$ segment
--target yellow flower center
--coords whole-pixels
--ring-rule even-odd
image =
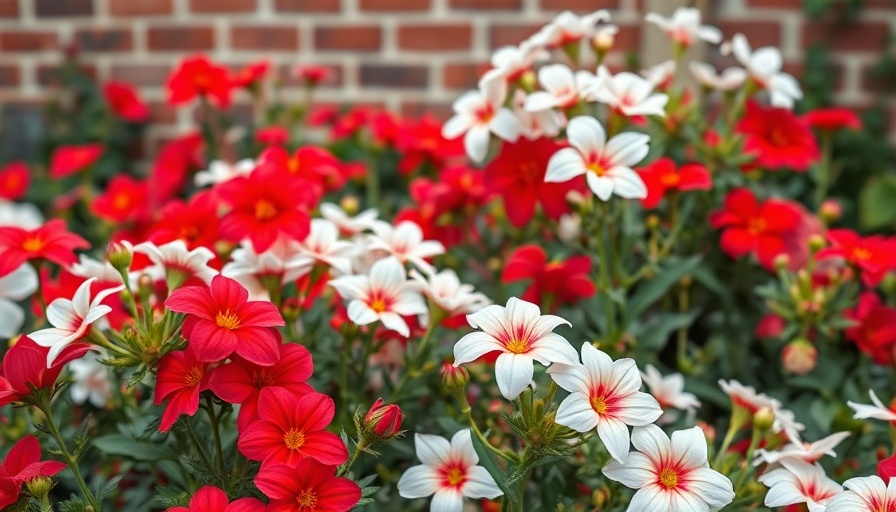
[[[315,492],[311,490],[303,490],[298,494],[296,498],[296,502],[299,507],[304,507],[312,509],[315,509],[317,504],[318,499]]]
[[[277,214],[277,210],[275,206],[270,202],[266,200],[259,200],[255,205],[255,215],[256,219],[261,220],[267,220],[276,216]]]
[[[445,477],[448,486],[452,486],[452,487],[461,485],[466,479],[465,472],[458,468],[451,468],[447,473]]]
[[[287,167],[289,171],[293,174],[297,173],[300,167],[300,161],[296,158],[290,158],[287,163]]]
[[[667,489],[674,489],[678,484],[679,477],[677,472],[670,468],[664,468],[660,473],[659,477],[659,481],[660,485]]]
[[[43,241],[38,237],[29,237],[23,243],[22,247],[25,251],[32,252],[37,252],[41,250],[45,245]]]
[[[201,366],[192,366],[186,374],[184,378],[184,384],[189,387],[194,387],[198,386],[201,382],[204,376],[204,372]]]
[[[867,260],[872,257],[872,253],[868,249],[863,247],[853,249],[853,257],[858,260]]]
[[[303,446],[305,442],[305,438],[304,433],[296,429],[292,429],[285,433],[283,439],[286,446],[289,450],[298,450]]]
[[[527,341],[520,339],[512,339],[506,344],[506,348],[509,352],[517,354],[521,354],[525,353],[529,351],[529,345]]]
[[[605,397],[601,396],[593,396],[590,400],[590,404],[593,410],[598,414],[603,415],[607,413],[608,409]]]
[[[240,321],[239,317],[228,309],[224,312],[218,312],[216,316],[216,322],[218,326],[226,329],[231,330],[237,329],[240,325]]]
[[[377,298],[371,302],[370,307],[372,309],[378,313],[382,313],[382,312],[386,311],[387,307],[386,303],[382,298]]]
[[[595,161],[590,163],[586,166],[588,170],[598,176],[603,176],[607,170],[600,164],[602,163]]]
[[[127,208],[130,204],[130,197],[126,194],[119,194],[114,197],[113,202],[114,207],[119,210],[123,210]]]

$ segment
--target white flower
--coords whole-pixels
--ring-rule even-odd
[[[33,267],[29,263],[24,263],[15,270],[0,278],[0,316],[3,320],[0,324],[0,338],[11,338],[19,333],[25,319],[24,309],[17,303],[32,295],[38,288],[38,277]]]
[[[671,18],[666,18],[656,13],[648,13],[645,17],[646,21],[655,24],[674,42],[688,48],[697,38],[715,44],[722,42],[722,33],[718,28],[707,25],[701,25],[701,11],[696,8],[681,7],[676,10]]]
[[[731,399],[733,405],[745,408],[751,412],[755,412],[764,407],[770,408],[776,417],[771,431],[777,434],[783,431],[792,438],[799,437],[798,432],[805,429],[804,425],[795,421],[795,416],[793,412],[783,408],[781,402],[764,394],[756,392],[755,388],[746,386],[735,380],[727,381],[719,380],[719,384],[722,389]]]
[[[415,270],[410,270],[410,276],[418,285],[419,289],[449,316],[472,313],[492,303],[484,294],[474,291],[474,287],[469,284],[461,284],[457,274],[450,268],[434,274],[429,274],[425,277]]]
[[[852,478],[843,483],[846,490],[831,500],[826,507],[825,512],[889,512],[896,509],[896,478],[891,478],[887,484],[878,476]]]
[[[463,497],[478,499],[483,498],[494,499],[503,494],[487,470],[478,464],[479,458],[473,446],[469,429],[464,429],[457,432],[450,441],[439,436],[420,434],[415,435],[416,453],[422,464],[408,468],[398,481],[398,491],[401,496],[408,499],[422,498],[433,496],[430,512],[463,512]]]
[[[573,72],[569,67],[563,64],[544,65],[538,72],[538,80],[544,90],[534,92],[528,95],[525,102],[525,109],[531,112],[538,112],[554,108],[568,109],[573,107],[586,97],[586,92],[599,87],[595,75],[586,71]]]
[[[642,382],[635,361],[629,358],[620,359],[614,362],[609,356],[589,343],[584,343],[581,350],[582,364],[567,365],[563,364],[552,365],[548,371],[554,381],[562,388],[570,392],[558,408],[555,421],[578,432],[587,432],[596,428],[598,435],[611,456],[618,461],[624,461],[629,450],[630,440],[628,426],[643,426],[654,422],[661,416],[662,410],[656,400],[648,394],[640,391]]]
[[[808,443],[801,441],[798,437],[792,438],[788,444],[774,451],[768,451],[764,449],[757,450],[754,465],[760,464],[763,462],[770,464],[775,464],[786,458],[794,458],[803,460],[810,463],[814,463],[826,455],[836,457],[834,449],[837,445],[845,439],[850,436],[850,432],[838,432],[813,443]]]
[[[214,276],[219,273],[207,263],[216,257],[207,247],[197,247],[192,250],[188,250],[186,244],[183,240],[177,240],[158,246],[151,242],[144,242],[134,246],[134,252],[146,254],[155,266],[142,270],[155,279],[174,277],[182,281],[188,277],[194,276],[209,284]]]
[[[309,256],[301,253],[297,242],[286,240],[282,237],[267,250],[260,254],[256,253],[250,240],[243,241],[240,248],[235,249],[231,255],[231,261],[224,265],[222,269],[222,274],[237,281],[247,289],[252,300],[270,300],[270,296],[264,282],[272,280],[274,284],[284,285],[310,272],[315,261]]]
[[[550,158],[545,178],[545,182],[565,182],[585,173],[588,186],[597,197],[606,202],[613,194],[621,197],[640,199],[646,197],[647,189],[641,178],[631,167],[638,164],[649,152],[647,135],[633,132],[626,132],[618,135],[607,141],[603,127],[596,119],[588,116],[578,116],[571,120],[567,128],[567,134],[571,147],[561,149]]]
[[[320,203],[319,207],[321,216],[335,224],[343,235],[355,235],[371,228],[378,215],[377,209],[369,209],[361,212],[353,217],[349,215],[340,207],[332,203]]]
[[[82,404],[88,401],[96,407],[103,408],[112,396],[107,367],[98,361],[100,357],[96,352],[90,351],[85,356],[70,362],[68,367],[72,374],[73,382],[70,389],[70,393],[73,403]]]
[[[351,257],[355,247],[351,242],[339,240],[339,233],[335,224],[325,219],[312,219],[309,235],[299,245],[301,253],[329,266],[343,274],[350,274],[352,266]]]
[[[676,64],[674,60],[668,60],[651,67],[641,72],[642,76],[655,88],[660,86],[669,82],[674,78],[676,70]]]
[[[514,94],[512,105],[513,112],[519,122],[522,136],[530,140],[534,140],[543,136],[552,137],[557,136],[566,124],[566,117],[562,112],[552,109],[548,109],[535,112],[531,112],[525,109],[525,104],[527,97],[526,93],[521,89],[517,89]]]
[[[90,286],[97,279],[91,278],[83,282],[76,291],[72,300],[64,298],[56,298],[47,308],[46,314],[48,322],[54,327],[36,331],[29,336],[40,346],[50,348],[47,358],[48,369],[65,347],[80,339],[85,335],[92,324],[112,311],[112,307],[100,303],[107,297],[117,293],[124,289],[124,285],[106,289],[99,292],[91,302],[90,297]]]
[[[538,46],[547,47],[554,47],[563,46],[578,42],[588,38],[593,34],[597,23],[610,20],[610,13],[606,10],[599,10],[581,17],[569,11],[564,11],[559,14],[536,34],[528,40]]]
[[[869,394],[873,405],[860,404],[850,401],[846,404],[855,411],[854,419],[869,419],[869,418],[893,422],[896,422],[896,411],[884,405],[876,395],[873,390],[869,390]]]
[[[732,50],[736,58],[745,68],[754,81],[760,86],[768,90],[770,95],[770,103],[774,106],[784,108],[793,108],[794,101],[802,98],[802,92],[796,79],[789,74],[782,72],[783,61],[781,53],[776,47],[763,47],[753,52],[745,36],[737,33],[732,39]]]
[[[496,50],[491,59],[492,68],[483,75],[481,82],[487,82],[497,78],[500,78],[508,82],[513,82],[517,80],[527,71],[533,68],[534,63],[549,59],[549,53],[542,48],[537,46],[530,41],[524,41],[518,46],[505,46]]]
[[[542,315],[538,306],[511,296],[506,306],[489,305],[466,317],[468,322],[473,328],[482,330],[466,334],[454,346],[455,367],[473,361],[490,352],[502,352],[495,364],[496,380],[500,391],[506,399],[513,400],[530,384],[534,373],[534,360],[546,366],[552,363],[578,364],[578,358],[575,350],[564,337],[551,331],[562,324],[571,325],[564,319],[554,315]]]
[[[82,254],[78,257],[80,261],[71,265],[71,273],[77,276],[87,278],[95,278],[101,282],[107,282],[122,283],[122,275],[107,261],[99,261]]]
[[[661,117],[665,116],[664,108],[670,98],[665,94],[659,93],[653,93],[654,85],[649,81],[631,72],[622,72],[615,75],[610,75],[606,68],[601,66],[592,87],[586,92],[597,101],[606,104],[627,116],[657,115]]]
[[[397,259],[391,257],[377,261],[372,267],[368,275],[359,275],[343,276],[329,281],[329,285],[336,289],[342,298],[348,302],[347,313],[350,320],[358,325],[368,325],[379,320],[387,328],[407,337],[410,333],[409,327],[401,315],[419,315],[427,312],[427,307],[420,293],[414,289],[406,279],[405,268]]]
[[[697,81],[707,88],[724,91],[730,91],[741,87],[747,78],[747,73],[743,68],[735,67],[728,67],[719,74],[713,66],[707,63],[695,61],[691,61],[689,64],[690,69]]]
[[[581,216],[575,213],[562,214],[557,225],[558,237],[564,242],[568,244],[578,239],[581,235],[582,221]]]
[[[196,187],[202,187],[222,183],[237,177],[249,175],[256,168],[256,162],[252,159],[244,159],[232,164],[219,160],[215,160],[210,163],[208,170],[197,172],[194,179]]]
[[[411,221],[402,221],[396,227],[384,221],[376,221],[371,228],[375,233],[368,238],[369,243],[367,247],[368,251],[378,250],[383,251],[396,258],[402,263],[410,263],[425,272],[430,272],[434,268],[424,259],[445,253],[445,248],[439,241],[424,241],[422,229],[415,223]]]
[[[782,466],[769,472],[765,473],[758,478],[759,482],[770,488],[763,503],[768,507],[776,508],[802,503],[806,504],[810,512],[825,512],[825,507],[831,499],[842,492],[842,487],[834,481],[827,477],[823,468],[817,464],[811,464],[799,459],[786,458],[781,461]]]
[[[487,155],[491,132],[505,141],[515,142],[520,134],[520,127],[511,111],[503,106],[508,90],[506,81],[498,77],[479,84],[479,90],[469,91],[456,100],[453,105],[454,116],[443,125],[442,134],[446,139],[454,139],[465,133],[464,144],[467,154],[474,162],[482,162]]]
[[[12,226],[30,230],[40,227],[44,222],[44,218],[40,211],[34,204],[28,203],[18,203],[7,201],[0,199],[0,226]]]
[[[669,410],[669,408],[692,412],[701,405],[693,393],[684,392],[684,376],[679,373],[674,373],[664,377],[653,365],[645,365],[645,372],[640,373],[644,382],[649,389],[650,393],[665,411],[657,422],[661,424],[674,422],[677,418],[677,412]]]
[[[709,467],[707,456],[707,445],[703,431],[698,427],[674,432],[670,438],[656,425],[649,425],[642,427],[634,427],[631,442],[638,451],[629,453],[624,463],[612,459],[603,470],[605,476],[630,488],[638,489],[627,508],[628,512],[666,512],[717,511],[735,499],[732,482],[725,476]]]

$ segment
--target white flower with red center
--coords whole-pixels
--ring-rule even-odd
[[[603,470],[603,474],[607,477],[637,491],[630,502],[627,512],[657,512],[706,511],[715,512],[733,501],[735,495],[731,481],[725,476],[709,467],[707,456],[707,444],[703,431],[698,427],[674,432],[670,438],[656,425],[633,428],[631,441],[637,451],[630,452],[623,463],[613,459]]]
[[[449,268],[440,272],[424,276],[415,270],[411,270],[410,275],[424,295],[428,297],[431,301],[444,311],[447,316],[473,313],[492,303],[484,294],[474,291],[474,287],[469,284],[462,284],[454,271]]]
[[[653,365],[646,365],[645,370],[641,376],[650,393],[657,401],[664,412],[657,422],[661,424],[673,423],[679,416],[676,410],[685,411],[690,413],[702,405],[695,395],[684,391],[684,376],[677,372],[664,377]]]
[[[675,78],[676,66],[676,62],[673,60],[668,60],[642,71],[641,74],[654,88],[666,88],[670,86]]]
[[[18,334],[25,321],[25,311],[18,303],[26,299],[38,290],[38,275],[32,266],[28,263],[24,263],[7,275],[0,277],[0,318],[4,318],[0,325],[0,338],[11,338]]]
[[[525,102],[525,109],[531,112],[538,112],[555,108],[568,109],[575,107],[578,103],[586,97],[586,92],[598,87],[597,78],[594,74],[586,71],[573,72],[569,67],[563,64],[544,65],[538,72],[538,81],[544,90],[534,92],[528,95]]]
[[[349,215],[340,207],[332,203],[320,203],[319,209],[322,217],[328,220],[337,226],[341,234],[349,236],[356,235],[364,231],[371,229],[378,216],[378,211],[374,209],[364,210],[353,217]]]
[[[467,155],[475,162],[482,162],[487,154],[492,132],[504,141],[515,142],[520,136],[520,127],[511,111],[503,106],[508,90],[507,82],[499,77],[494,79],[480,82],[478,91],[469,91],[456,100],[452,107],[455,114],[443,125],[442,134],[446,139],[454,139],[464,134],[464,144]]]
[[[647,197],[647,188],[640,176],[631,168],[640,162],[649,152],[649,137],[644,134],[629,132],[619,134],[607,141],[605,132],[601,124],[595,118],[588,116],[577,116],[570,121],[566,131],[571,147],[561,149],[550,158],[545,178],[545,182],[564,182],[584,174],[589,187],[600,200],[607,201],[614,194],[622,198],[641,199]]]
[[[395,331],[406,337],[410,334],[409,326],[401,316],[426,314],[427,308],[422,296],[406,278],[405,267],[395,258],[391,257],[377,261],[372,267],[368,275],[359,275],[343,276],[329,281],[329,285],[336,289],[342,298],[348,302],[347,313],[350,320],[358,325],[366,325],[379,321],[388,329]]]
[[[482,77],[481,81],[487,82],[499,77],[509,83],[519,80],[524,73],[532,69],[535,63],[549,58],[548,52],[529,41],[524,41],[518,46],[509,45],[497,49],[491,58],[492,69],[486,72]]]
[[[335,224],[325,219],[313,219],[311,222],[310,233],[299,245],[301,253],[319,262],[329,266],[343,274],[351,274],[352,264],[351,258],[355,249],[353,243],[339,239],[339,231]]]
[[[836,496],[843,491],[842,487],[834,481],[827,477],[823,468],[817,464],[811,464],[799,459],[786,458],[780,461],[783,466],[763,474],[758,478],[759,482],[770,488],[763,503],[768,507],[775,508],[804,503],[811,512],[825,512],[826,505]]]
[[[635,361],[629,357],[615,361],[589,343],[584,343],[581,350],[582,364],[554,364],[547,371],[558,385],[571,393],[559,406],[555,421],[578,432],[588,432],[596,428],[598,435],[609,453],[616,460],[623,461],[628,453],[630,442],[628,426],[643,426],[653,423],[661,416],[662,410],[656,400],[648,394],[640,391],[642,382]]]
[[[756,392],[755,388],[746,386],[735,380],[727,381],[719,380],[719,384],[722,389],[730,398],[734,407],[742,407],[752,414],[764,407],[771,409],[775,416],[772,432],[776,434],[783,431],[792,438],[800,435],[797,433],[805,429],[804,425],[795,421],[795,416],[793,412],[783,408],[781,402],[764,394]]]
[[[736,67],[729,67],[718,73],[714,67],[707,63],[695,61],[691,61],[689,65],[691,72],[700,84],[710,89],[725,91],[731,91],[742,86],[746,80],[747,76],[747,72],[742,68]]]
[[[769,92],[770,102],[773,106],[791,109],[794,105],[794,101],[803,97],[799,84],[794,77],[789,74],[782,72],[783,60],[780,50],[773,47],[764,47],[753,51],[744,35],[736,34],[732,39],[732,50],[736,58],[745,68],[755,83]]]
[[[648,115],[665,116],[664,106],[668,103],[669,98],[666,94],[654,93],[654,84],[647,80],[631,72],[622,72],[615,75],[610,75],[606,68],[601,66],[592,87],[586,92],[597,101],[605,104],[627,116],[641,116]]]
[[[423,241],[423,232],[419,225],[411,221],[403,221],[394,227],[389,223],[382,221],[376,221],[372,227],[374,234],[368,237],[367,251],[382,251],[396,258],[402,263],[410,263],[425,272],[432,272],[434,267],[424,260],[445,253],[445,248],[439,241]]]
[[[832,499],[825,508],[825,512],[896,512],[896,478],[890,478],[889,483],[885,483],[878,475],[873,476],[852,478],[843,483],[846,490]]]
[[[208,285],[218,272],[207,264],[216,257],[213,252],[205,247],[197,247],[192,250],[188,250],[186,244],[183,240],[177,240],[158,246],[151,242],[144,242],[134,246],[134,252],[145,254],[153,262],[154,266],[142,270],[155,279],[166,279],[170,282],[181,284],[189,277],[197,277]]]
[[[99,261],[82,254],[77,263],[72,264],[70,271],[74,275],[85,278],[96,278],[99,282],[122,283],[122,275],[107,261]],[[128,242],[122,242],[128,244],[129,250],[133,251]]]
[[[430,512],[463,512],[463,497],[478,499],[486,498],[493,499],[503,494],[487,470],[478,464],[479,458],[473,446],[469,429],[464,429],[457,432],[450,441],[439,436],[420,434],[415,435],[416,453],[422,464],[409,468],[401,477],[397,485],[400,496],[409,499],[433,497],[430,508]]]
[[[314,260],[309,256],[301,252],[298,243],[282,237],[267,250],[260,254],[256,253],[250,240],[243,241],[240,247],[234,250],[231,255],[231,261],[225,264],[221,273],[225,276],[235,280],[248,290],[250,300],[270,300],[269,287],[280,287],[310,272],[314,264]]]
[[[610,20],[610,13],[606,10],[599,10],[581,17],[570,11],[564,11],[557,15],[549,24],[545,26],[536,34],[530,38],[531,42],[542,47],[559,47],[573,44],[588,38],[592,35],[598,23]]]
[[[812,443],[804,442],[798,437],[791,437],[789,443],[773,451],[762,449],[757,450],[754,465],[760,464],[764,462],[771,465],[781,462],[784,458],[793,458],[803,460],[809,463],[814,463],[821,459],[825,455],[833,457],[837,456],[834,448],[844,440],[850,436],[850,432],[839,432]]]
[[[210,163],[208,170],[200,171],[196,173],[194,180],[196,187],[203,187],[222,183],[237,177],[249,175],[256,167],[256,162],[252,159],[244,159],[232,164],[219,160],[215,160]]]
[[[555,363],[571,365],[578,364],[578,356],[575,350],[564,337],[551,331],[562,324],[571,325],[567,320],[554,315],[542,315],[538,306],[511,296],[505,306],[489,305],[466,317],[468,322],[473,328],[482,330],[466,334],[454,346],[455,367],[471,362],[488,353],[501,352],[495,364],[496,380],[500,391],[507,400],[514,400],[529,385],[534,374],[534,360],[545,366]]]
[[[521,131],[521,135],[527,139],[534,140],[544,136],[551,137],[556,137],[565,126],[567,121],[564,113],[553,109],[532,112],[525,109],[525,103],[528,95],[522,89],[517,89],[514,94],[512,105],[513,112],[520,124]]]
[[[669,19],[656,13],[649,13],[645,16],[645,20],[658,26],[670,40],[685,47],[690,47],[697,38],[714,44],[722,42],[722,33],[718,28],[708,25],[701,25],[701,13],[699,9],[682,7],[677,9]]]
[[[860,404],[850,401],[846,404],[855,411],[854,419],[875,419],[892,422],[896,422],[896,409],[885,406],[877,396],[873,390],[869,390],[869,394],[873,405]]]
[[[106,298],[123,290],[124,285],[106,289],[101,291],[91,300],[90,286],[97,280],[92,278],[85,281],[79,286],[71,300],[64,298],[57,298],[47,307],[46,316],[48,322],[54,327],[39,330],[29,335],[34,342],[39,345],[50,349],[47,355],[47,367],[49,368],[65,347],[83,338],[87,333],[92,324],[112,311],[112,307],[100,303]]]

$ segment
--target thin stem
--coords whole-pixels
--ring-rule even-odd
[[[752,465],[753,454],[762,437],[762,433],[754,427],[750,444],[748,448],[744,462],[744,466],[738,479],[735,489],[740,490],[746,479],[748,473],[752,473],[751,469]]]
[[[615,309],[612,298],[609,293],[612,287],[609,270],[611,264],[604,238],[604,229],[606,210],[604,204],[599,201],[595,210],[597,213],[597,229],[595,235],[598,248],[599,258],[599,269],[601,284],[601,288],[605,296],[604,302],[606,310],[608,335],[615,333]]]
[[[815,208],[819,208],[827,195],[827,191],[831,183],[831,166],[833,141],[832,134],[828,131],[821,133],[822,159],[817,168],[815,198]]]
[[[69,466],[84,497],[95,512],[101,512],[100,504],[89,489],[79,469],[78,462],[69,450],[56,424],[49,401],[46,401],[36,405],[42,411],[46,418],[46,424],[52,436],[58,445],[65,461]]]
[[[364,451],[367,445],[363,438],[363,433],[362,437],[356,445],[348,461],[344,465],[340,467],[338,474],[341,476],[347,474],[352,466],[360,455],[360,453]]]
[[[368,208],[382,208],[379,203],[380,195],[380,179],[378,169],[376,165],[376,161],[375,154],[372,154],[368,162],[366,181],[366,187]]]
[[[416,352],[413,357],[408,360],[406,366],[407,369],[402,376],[399,382],[388,398],[387,402],[392,403],[396,403],[401,396],[405,388],[410,381],[418,376],[419,370],[419,366],[424,363],[429,344],[433,334],[438,324],[437,319],[430,313],[430,322],[424,335],[421,340]]]
[[[219,472],[223,473],[224,467],[223,448],[219,428],[219,419],[215,412],[214,403],[210,395],[206,395],[206,409],[212,428],[215,445],[215,459],[216,467]]]
[[[187,417],[185,422],[187,427],[188,433],[198,452],[203,462],[208,468],[212,468],[213,464],[206,453],[204,448],[195,431],[193,428],[191,418]]]

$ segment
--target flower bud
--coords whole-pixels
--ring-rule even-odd
[[[775,420],[775,412],[770,407],[766,406],[757,410],[753,416],[753,425],[755,429],[761,432],[767,431],[773,427]]]
[[[385,405],[383,399],[379,398],[371,407],[365,416],[363,422],[366,428],[377,436],[384,440],[393,438],[401,434],[401,427],[404,416],[398,405],[393,404]]]
[[[818,357],[818,352],[812,343],[804,339],[798,339],[791,342],[784,347],[782,353],[782,360],[785,370],[789,373],[800,375],[804,375],[810,372],[815,368]]]
[[[829,224],[839,220],[842,215],[842,208],[838,201],[831,199],[827,199],[821,203],[819,210],[819,215],[826,224]]]
[[[591,42],[592,46],[596,53],[602,54],[608,52],[614,46],[615,40],[615,36],[610,30],[598,30],[593,37]]]
[[[120,272],[127,272],[133,261],[133,249],[130,243],[124,242],[113,242],[107,246],[106,256],[108,261],[114,269]]]
[[[445,362],[442,366],[440,371],[443,385],[450,390],[462,390],[466,387],[470,380],[469,372],[463,367],[455,367],[451,362]]]
[[[340,207],[349,215],[354,215],[358,213],[360,209],[360,203],[357,197],[351,195],[347,195],[342,198],[340,202]]]
[[[591,504],[599,509],[600,509],[609,501],[610,497],[610,493],[608,489],[604,487],[591,491]]]
[[[535,90],[537,85],[537,77],[534,71],[530,70],[527,70],[520,76],[519,81],[521,88],[526,91],[531,92]]]
[[[655,214],[651,214],[647,216],[645,223],[648,229],[653,230],[659,228],[660,224],[661,224],[661,220],[659,216]]]
[[[790,263],[790,257],[786,254],[780,254],[774,258],[773,262],[774,266],[778,271],[782,271],[787,269]]]
[[[825,239],[821,235],[815,234],[810,236],[808,241],[810,250],[813,254],[817,252],[825,247],[826,243]]]
[[[28,492],[35,498],[40,501],[42,501],[46,499],[52,487],[52,481],[50,478],[43,476],[39,476],[26,482],[25,486]]]

